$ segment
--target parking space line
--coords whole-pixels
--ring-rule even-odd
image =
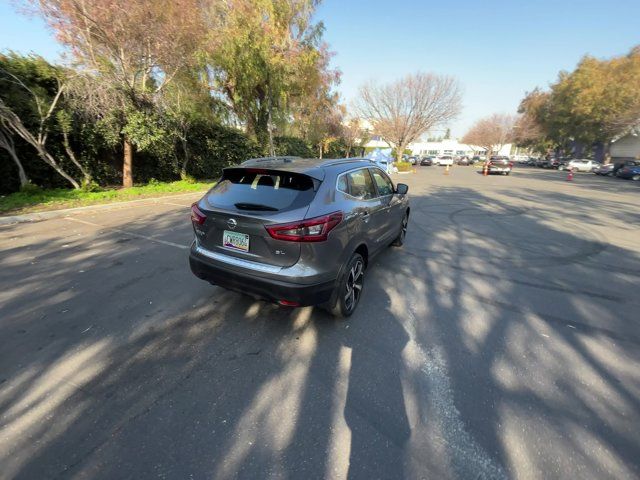
[[[192,207],[190,205],[186,205],[172,202],[164,202],[161,204],[167,205],[178,206],[184,208],[188,208]]]
[[[65,220],[67,220],[96,227],[103,229],[112,231],[116,232],[133,237],[140,238],[151,241],[157,243],[182,249],[188,249],[190,246],[183,245],[168,241],[135,233],[120,229],[106,226],[102,225],[92,222],[71,217],[64,217]]]

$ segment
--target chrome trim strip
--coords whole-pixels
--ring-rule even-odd
[[[252,261],[237,258],[221,254],[207,250],[198,245],[195,248],[196,253],[217,261],[246,269],[268,273],[279,273],[283,268]]]

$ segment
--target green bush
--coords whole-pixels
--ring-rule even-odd
[[[312,158],[316,156],[311,148],[304,140],[294,137],[282,136],[274,138],[274,148],[276,155],[287,156],[298,156],[304,158]]]
[[[102,190],[102,187],[94,181],[92,180],[93,181],[86,182],[82,184],[82,190],[85,192],[98,192]]]
[[[42,189],[38,186],[30,182],[25,185],[20,187],[20,192],[26,194],[35,194],[39,193]]]
[[[404,162],[396,162],[395,164],[398,169],[398,171],[403,172],[407,171],[411,171],[413,166],[412,165],[410,162],[406,162],[402,161]]]

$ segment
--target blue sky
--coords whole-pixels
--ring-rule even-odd
[[[605,57],[627,53],[632,46],[640,43],[640,0],[634,0],[536,0],[484,0],[434,1],[325,0],[315,16],[326,25],[325,37],[336,55],[332,63],[342,71],[342,82],[339,88],[345,103],[355,97],[359,86],[367,80],[391,81],[414,71],[433,72],[452,75],[459,79],[464,89],[464,108],[460,118],[451,125],[454,136],[461,136],[471,123],[479,117],[496,112],[514,112],[523,94],[537,86],[545,87],[555,80],[559,71],[572,69],[584,54]],[[20,15],[7,0],[0,0],[0,49],[12,49],[23,53],[34,51],[54,61],[62,51],[41,21]]]

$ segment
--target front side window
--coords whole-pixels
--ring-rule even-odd
[[[384,173],[376,169],[372,171],[372,175],[377,187],[378,192],[380,196],[384,196],[393,194],[393,185],[390,179]]]

